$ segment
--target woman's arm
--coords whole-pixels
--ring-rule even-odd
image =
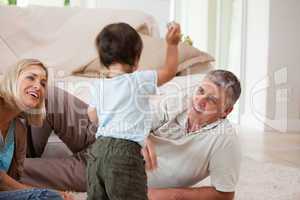
[[[2,171],[0,171],[0,191],[3,191],[15,189],[26,189],[31,188],[33,187],[20,183],[12,178],[6,173]]]
[[[0,191],[16,190],[21,189],[28,189],[33,188],[33,187],[20,183],[12,178],[6,173],[2,171],[0,171]],[[61,196],[63,200],[73,200],[73,196],[65,192],[61,191],[55,191]]]
[[[40,155],[43,151],[48,140],[48,136],[44,138],[44,134],[48,134],[48,132],[54,132],[67,146],[73,153],[77,153],[87,148],[91,144],[95,141],[95,134],[97,129],[95,124],[89,122],[88,114],[87,112],[89,105],[70,93],[64,90],[54,86],[50,86],[48,89],[48,93],[46,101],[46,107],[47,117],[43,128],[39,128],[31,126],[31,132],[34,146],[34,150],[39,149],[39,153]]]

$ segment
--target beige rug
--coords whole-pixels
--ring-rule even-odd
[[[237,188],[237,193],[235,199],[242,200],[300,200],[300,169],[284,166],[278,164],[258,162],[251,159],[245,158],[242,163],[241,170],[240,179]]]
[[[300,169],[289,167],[271,163],[266,163],[258,162],[254,160],[248,158],[244,158],[242,163],[241,170],[240,179],[238,184],[236,193],[235,200],[300,200]],[[81,193],[79,194],[74,194],[75,200],[81,200],[86,199],[86,193]],[[205,179],[200,185],[209,185],[209,179]]]

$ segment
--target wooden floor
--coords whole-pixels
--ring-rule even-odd
[[[243,155],[251,158],[258,161],[266,162],[270,162],[292,167],[299,168],[300,170],[300,133],[288,133],[266,132],[260,132],[246,128],[240,127],[238,131],[242,142]]]

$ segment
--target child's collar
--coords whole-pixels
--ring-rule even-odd
[[[130,66],[130,65],[118,63],[115,63],[113,64],[108,67],[108,71],[106,75],[107,78],[111,78],[125,74],[134,72],[135,70],[132,69],[135,67]]]

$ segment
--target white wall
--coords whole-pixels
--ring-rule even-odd
[[[75,6],[89,8],[95,8],[97,4],[97,1],[95,0],[70,0],[70,6],[74,7]]]
[[[247,0],[247,24],[246,31],[247,35],[246,40],[246,54],[244,70],[245,75],[244,80],[241,80],[243,86],[242,90],[242,94],[244,99],[244,103],[241,115],[241,126],[247,126],[254,127],[259,130],[264,130],[264,126],[266,111],[266,93],[265,89],[267,82],[267,65],[269,38],[269,0]]]
[[[175,3],[175,21],[179,22],[181,24],[182,32],[186,37],[186,35],[190,36],[193,41],[193,46],[194,46],[204,51],[208,51],[208,39],[209,41],[208,34],[208,0],[176,0]]]
[[[30,5],[49,6],[58,6],[60,7],[64,6],[64,0],[17,0],[17,5],[22,7]]]
[[[299,77],[300,73],[299,65],[300,27],[300,1],[296,0],[248,0],[247,19],[247,38],[246,47],[245,78],[243,81],[244,100],[245,104],[243,110],[241,124],[245,126],[253,127],[260,130],[274,130],[282,132],[300,132],[299,107],[300,107],[299,88],[300,81]]]
[[[268,118],[271,118],[277,124],[281,124],[286,131],[300,131],[300,88],[299,90],[300,80],[299,78],[300,74],[300,21],[300,0],[270,0],[270,27],[269,42],[270,40],[269,51],[268,70],[273,83],[268,91],[267,102],[267,112]],[[282,123],[284,120],[286,124]]]
[[[231,32],[233,5],[233,0],[218,0],[217,3],[217,8],[216,13],[217,11],[216,36],[216,47],[215,51],[216,65],[217,66],[221,68],[226,68],[228,65],[229,52],[229,48],[231,40],[232,33]]]

